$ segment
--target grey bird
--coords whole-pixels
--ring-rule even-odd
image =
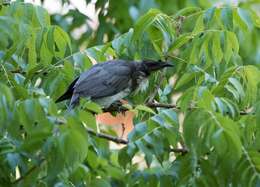
[[[144,61],[140,62],[120,60],[112,60],[96,64],[76,78],[69,86],[66,92],[55,101],[60,102],[64,100],[70,99],[69,109],[73,108],[79,104],[80,98],[89,98],[100,105],[104,108],[108,108],[114,103],[126,97],[134,91],[138,91],[144,88],[148,81],[148,76],[153,72],[161,69],[165,67],[171,67],[174,65],[172,63],[159,61]]]

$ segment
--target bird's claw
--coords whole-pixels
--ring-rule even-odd
[[[115,102],[112,104],[107,108],[102,111],[107,112],[109,112],[113,114],[119,113],[123,113],[121,114],[125,115],[125,113],[127,110],[128,109],[124,107],[120,101],[116,101],[118,102]],[[117,113],[114,113],[115,112]]]

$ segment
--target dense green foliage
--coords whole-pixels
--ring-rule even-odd
[[[178,4],[174,1],[140,1],[111,1],[107,16],[100,16],[100,25],[95,36],[90,30],[78,40],[71,40],[70,31],[84,22],[85,17],[73,9],[69,15],[50,15],[42,7],[16,2],[5,5],[0,4],[0,182],[0,186],[87,186],[235,186],[260,186],[260,78],[260,19],[254,9],[257,5],[258,1],[250,1],[236,5],[226,5],[214,6],[208,1],[191,5],[190,1],[182,1]],[[68,113],[65,103],[58,104],[54,102],[63,92],[76,75],[92,66],[93,59],[100,63],[111,58],[167,60],[175,63],[175,68],[151,76],[149,87],[145,93],[133,95],[129,99],[129,110],[136,112],[135,127],[128,137],[128,144],[120,149],[111,149],[109,140],[95,136],[95,132],[101,131],[106,134],[116,136],[114,132],[96,123],[95,117],[90,110],[100,114],[101,110],[97,104],[84,100],[80,107]],[[169,108],[149,106],[144,103],[156,90],[156,95],[152,102],[166,104]],[[75,52],[87,40],[92,46],[81,52]],[[180,93],[176,106],[171,102],[171,94]],[[67,16],[78,18],[80,22],[65,23]],[[97,1],[97,7],[104,11],[106,1]],[[113,24],[106,22],[108,17],[117,21]],[[109,42],[103,43],[104,34],[108,35]],[[136,158],[145,160],[140,163],[135,162]],[[169,79],[174,76],[175,84]],[[117,6],[121,7],[122,11],[117,11]],[[122,7],[130,9],[124,12]],[[161,82],[157,91],[158,82]],[[162,9],[149,9],[155,7]]]

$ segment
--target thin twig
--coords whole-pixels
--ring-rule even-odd
[[[119,144],[124,144],[126,145],[130,142],[124,139],[112,136],[107,134],[99,133],[96,132],[91,129],[88,128],[87,131],[88,133],[97,137],[102,138],[107,140],[112,141]],[[186,148],[172,148],[168,150],[171,152],[184,154],[188,153],[188,150]]]
[[[145,105],[152,108],[160,107],[163,108],[170,108],[179,110],[181,108],[173,104],[162,103],[158,103],[150,102]]]
[[[110,141],[112,141],[116,143],[123,144],[128,144],[128,141],[124,139],[113,136],[106,134],[98,132],[96,132],[93,130],[87,127],[85,127],[86,131],[91,135],[101,138],[106,139]],[[66,124],[66,120],[62,119],[56,119],[56,122],[55,123],[59,125],[63,125]]]
[[[44,159],[43,159],[39,161],[39,164],[35,165],[28,170],[24,175],[12,182],[12,184],[16,184],[20,182],[20,181],[25,179],[27,177],[35,170],[39,167],[40,167],[43,162],[46,160]]]
[[[41,73],[44,73],[48,71],[49,69],[55,67],[53,68],[58,67],[56,66],[63,62],[69,59],[75,55],[77,54],[84,53],[82,51],[78,51],[78,52],[73,53],[69,55],[64,58],[59,60],[55,63],[49,66],[45,67],[41,70]]]
[[[87,128],[86,129],[89,134],[90,134],[100,138],[106,139],[110,141],[112,141],[119,144],[128,144],[128,141],[124,139],[113,136],[106,134],[102,133],[98,133],[91,129]]]
[[[26,72],[21,70],[22,69],[17,69],[9,71],[12,73],[15,73],[26,74]]]
[[[129,141],[122,138],[120,138],[106,134],[102,133],[95,132],[95,131],[89,128],[85,127],[87,132],[91,135],[101,138],[114,142],[119,144],[123,144],[127,145],[129,142]],[[189,151],[185,148],[177,148],[175,149],[170,149],[171,152],[180,153],[186,153]],[[56,123],[58,123],[60,125],[67,123],[65,122],[67,121],[57,119]]]
[[[165,108],[170,108],[178,110],[182,109],[181,108],[174,104],[161,103],[157,103],[151,102],[152,103],[147,103],[146,106],[153,108],[158,108],[156,107]],[[239,114],[242,115],[246,115],[255,114],[254,112],[250,111],[251,112],[244,111],[240,111]],[[190,107],[187,109],[192,110],[198,108],[194,106],[195,107]]]
[[[170,151],[171,152],[184,154],[188,153],[188,149],[184,148],[171,148]]]
[[[121,139],[124,135],[125,131],[126,130],[125,125],[124,123],[121,123],[122,128]]]
[[[4,76],[5,75],[7,80],[10,85],[10,86],[14,86],[13,85],[10,80],[8,75],[7,71],[2,63],[1,62],[1,66],[4,72]]]
[[[123,144],[127,145],[129,142],[127,140],[102,133],[98,133],[91,129],[87,128],[86,127],[87,132],[91,135],[101,138],[111,141],[112,141],[119,144]],[[35,165],[28,170],[24,175],[12,182],[12,184],[16,184],[23,180],[27,177],[35,170],[41,166],[41,165],[45,160],[46,159],[41,159],[43,160],[40,160],[39,164]],[[186,148],[172,148],[168,150],[171,152],[177,153],[181,153],[183,155],[189,152],[188,151]],[[62,123],[60,121],[59,124],[61,124]],[[63,122],[62,122],[63,125],[65,123]]]

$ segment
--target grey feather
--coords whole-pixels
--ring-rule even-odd
[[[97,100],[101,98],[104,100],[104,97],[112,96],[128,88],[131,81],[132,76],[131,75],[135,68],[134,64],[129,66],[129,62],[121,61],[111,61],[104,64],[103,63],[97,64],[87,71],[81,74],[78,80],[74,86],[74,90],[70,105],[73,107],[77,105],[80,97],[89,97],[93,100]],[[122,96],[127,96],[126,91]]]
[[[69,109],[73,108],[78,104],[81,97],[86,97],[98,103],[104,107],[109,107],[112,103],[121,99],[127,96],[135,90],[143,90],[147,85],[147,78],[151,72],[156,71],[163,68],[172,66],[173,65],[165,62],[145,61],[141,62],[118,60],[113,60],[97,64],[93,66],[88,70],[84,72],[76,79],[71,83],[67,91],[60,97],[55,102],[60,102],[67,99],[71,98]]]

